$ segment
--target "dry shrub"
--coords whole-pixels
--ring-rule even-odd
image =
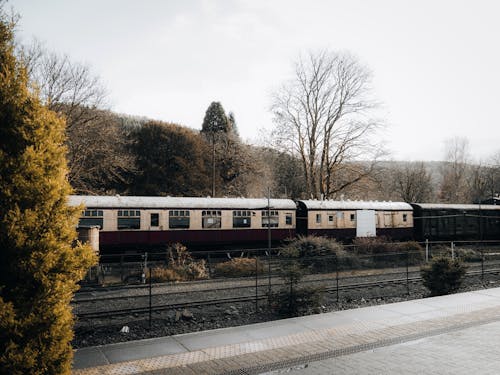
[[[263,265],[261,261],[257,259],[257,267],[256,264],[256,260],[253,258],[246,258],[243,257],[239,258],[234,258],[229,261],[217,264],[215,267],[215,272],[217,276],[232,277],[237,277],[254,276],[256,272],[256,268],[258,274],[263,273]]]
[[[200,260],[198,261],[193,258],[185,246],[179,243],[175,243],[167,248],[167,267],[157,267],[152,269],[151,280],[155,282],[178,281],[197,280],[209,278],[205,260]]]
[[[156,267],[151,269],[151,281],[154,282],[160,282],[177,281],[181,281],[182,279],[181,275],[178,274],[175,270],[167,268],[161,267]]]
[[[403,266],[408,262],[409,265],[418,265],[424,260],[424,250],[420,244],[414,241],[406,242],[391,242],[384,237],[361,237],[355,239],[353,242],[355,246],[357,254],[363,256],[371,256],[371,261],[375,267],[396,266]],[[366,260],[370,259],[365,257]]]
[[[301,236],[290,242],[284,247],[280,249],[280,254],[285,258],[296,258],[302,267],[316,273],[319,272],[331,272],[337,269],[353,269],[359,267],[359,261],[356,256],[345,251],[343,245],[330,238],[311,236]]]

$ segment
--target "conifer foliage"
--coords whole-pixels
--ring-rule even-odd
[[[89,247],[70,245],[76,236],[75,230],[79,209],[67,207],[67,196],[71,191],[67,178],[66,151],[63,145],[65,138],[65,123],[52,112],[43,107],[38,98],[28,90],[26,71],[13,55],[13,24],[2,10],[0,1],[0,374],[68,374],[71,368],[72,352],[71,346],[73,318],[69,304],[78,282],[96,259]]]

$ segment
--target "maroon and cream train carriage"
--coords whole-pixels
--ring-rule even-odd
[[[69,196],[69,203],[74,206],[81,205],[85,208],[79,221],[79,227],[100,226],[100,249],[116,249],[158,247],[171,243],[179,242],[191,248],[219,247],[226,246],[236,247],[253,246],[265,246],[268,238],[268,224],[271,228],[271,236],[273,243],[295,236],[295,225],[296,205],[294,201],[286,199],[271,199],[268,211],[268,199],[220,198],[144,197],[134,196]]]
[[[413,234],[413,210],[411,205],[403,202],[344,201],[317,200],[302,200],[298,203],[297,218],[297,233],[304,235],[315,235],[332,237],[337,239],[348,240],[359,237],[383,236],[393,239],[411,239]]]

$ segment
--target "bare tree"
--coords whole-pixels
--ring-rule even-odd
[[[456,137],[445,140],[445,162],[441,170],[441,180],[439,197],[441,201],[451,203],[464,203],[469,201],[467,182],[469,171],[470,156],[469,155],[469,141],[465,138],[459,137]]]
[[[423,162],[417,162],[413,163],[407,163],[395,169],[393,173],[394,190],[398,195],[398,199],[402,199],[403,201],[411,203],[418,202],[427,202],[431,200],[433,191],[432,177]]]
[[[470,200],[475,203],[480,202],[485,199],[493,198],[498,196],[500,192],[500,151],[498,153],[489,158],[486,162],[481,162],[470,166],[470,174],[467,179],[467,183],[469,191]]]
[[[121,126],[119,120],[109,112],[101,109],[105,104],[106,93],[98,77],[93,75],[89,66],[73,62],[67,55],[61,55],[49,51],[36,39],[30,46],[19,46],[18,53],[26,67],[32,88],[38,91],[41,99],[48,108],[56,112],[66,120],[66,127],[68,154],[69,180],[77,192],[91,194],[114,191],[121,192],[126,184],[125,178],[134,168],[134,160],[128,151],[128,141],[125,128]]]
[[[355,58],[348,54],[329,52],[322,52],[317,54],[309,53],[305,58],[301,58],[296,65],[294,78],[285,84],[274,95],[271,109],[274,115],[275,127],[272,133],[275,145],[279,149],[299,155],[306,180],[307,194],[317,198],[323,197],[329,198],[372,173],[375,161],[382,153],[382,147],[371,138],[379,128],[381,123],[370,118],[370,113],[377,105],[367,97],[369,93],[370,73]],[[370,160],[365,163],[346,163],[357,159]]]
[[[50,109],[66,117],[67,129],[70,130],[76,124],[92,121],[95,117],[95,109],[102,108],[107,94],[98,77],[92,74],[89,66],[73,62],[67,55],[63,55],[48,51],[39,41],[35,40],[30,46],[20,48],[20,55],[26,66],[32,86],[37,89],[44,104]]]

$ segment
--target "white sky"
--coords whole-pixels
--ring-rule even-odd
[[[483,159],[500,150],[500,129],[498,115],[500,80],[500,2],[493,0],[462,1],[456,0],[351,0],[347,1],[235,0],[204,1],[200,0],[135,0],[46,0],[11,0],[8,4],[21,15],[18,37],[27,42],[34,36],[43,41],[49,49],[68,54],[75,61],[88,63],[105,84],[110,94],[110,110],[172,122],[199,129],[208,105],[213,101],[220,101],[227,112],[234,111],[241,137],[247,141],[258,140],[258,129],[271,127],[270,92],[290,76],[293,62],[301,52],[318,49],[349,50],[373,71],[374,98],[384,104],[384,117],[389,126],[384,134],[393,159],[438,160],[443,158],[443,140],[455,136],[468,137],[473,158]]]

